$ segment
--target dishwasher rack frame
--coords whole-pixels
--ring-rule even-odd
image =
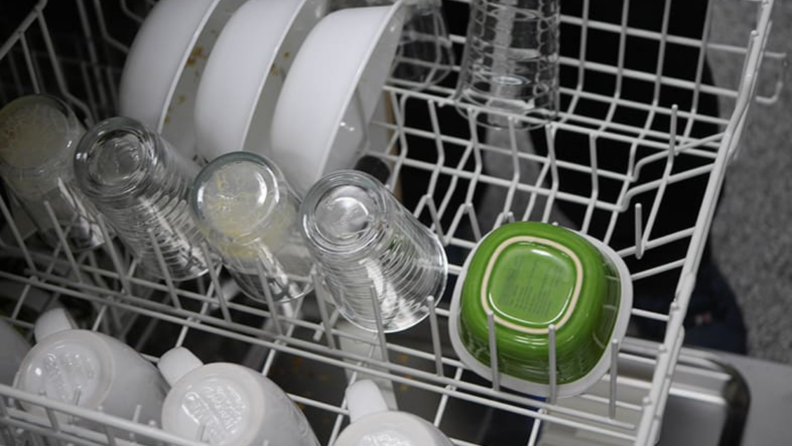
[[[194,331],[268,349],[262,373],[269,374],[277,355],[288,355],[346,370],[349,381],[362,374],[436,395],[440,399],[432,421],[440,427],[449,399],[506,411],[535,420],[526,444],[537,445],[543,423],[555,423],[619,444],[652,445],[659,434],[665,402],[684,334],[683,322],[727,167],[736,154],[752,103],[773,104],[779,97],[787,55],[766,51],[773,0],[758,0],[756,25],[743,46],[711,42],[712,0],[701,40],[668,34],[669,0],[665,0],[664,27],[656,32],[629,27],[627,19],[631,0],[624,1],[622,26],[589,19],[589,0],[585,0],[583,17],[562,16],[562,23],[581,29],[581,48],[585,48],[589,30],[616,34],[621,42],[617,67],[588,61],[583,50],[578,58],[561,57],[560,64],[578,69],[578,87],[560,89],[571,103],[545,130],[549,145],[546,156],[526,150],[514,125],[527,118],[505,115],[511,123],[502,141],[479,141],[475,128],[476,116],[486,110],[454,102],[452,90],[434,86],[420,93],[391,85],[384,88],[390,107],[389,119],[374,124],[387,130],[389,150],[370,154],[390,162],[394,172],[387,186],[395,191],[401,169],[412,168],[430,173],[429,187],[413,213],[427,219],[444,244],[467,253],[489,228],[522,218],[553,222],[556,202],[578,203],[587,210],[581,231],[586,233],[594,212],[610,213],[610,225],[601,238],[608,244],[618,219],[635,218],[635,245],[618,250],[619,256],[640,258],[646,251],[688,240],[686,257],[631,274],[635,281],[668,271],[680,271],[675,297],[668,314],[633,308],[632,316],[666,323],[665,336],[650,359],[641,359],[630,350],[629,340],[613,349],[614,360],[647,360],[655,366],[650,386],[639,401],[619,400],[619,387],[632,385],[613,367],[603,380],[608,390],[604,395],[587,392],[577,397],[596,409],[585,411],[504,391],[497,384],[481,385],[463,378],[464,364],[443,349],[440,329],[450,312],[439,305],[422,324],[429,327],[431,346],[425,350],[403,345],[381,332],[368,336],[340,326],[338,315],[322,296],[310,297],[296,305],[264,310],[233,298],[235,285],[221,279],[221,265],[211,265],[209,274],[188,289],[169,281],[152,281],[141,273],[120,244],[108,243],[102,252],[74,253],[60,233],[61,247],[51,252],[31,244],[25,222],[14,219],[14,205],[0,198],[0,211],[8,224],[0,243],[1,256],[17,258],[25,265],[22,271],[0,271],[0,280],[20,285],[20,293],[6,322],[30,333],[33,321],[25,317],[25,308],[46,309],[63,297],[89,302],[94,311],[89,328],[124,338],[135,324],[147,321],[149,329],[164,322],[180,327],[173,346],[179,346]],[[0,106],[22,94],[48,92],[65,98],[88,124],[113,114],[117,100],[116,87],[128,41],[113,35],[115,19],[139,25],[154,0],[116,0],[120,14],[107,14],[108,5],[100,0],[73,0],[77,37],[62,39],[54,35],[47,20],[68,20],[50,16],[48,0],[39,0],[0,48]],[[193,446],[205,444],[168,435],[148,420],[125,420],[0,385],[0,437],[8,444],[45,444],[44,436],[62,444],[105,445],[148,443]],[[708,184],[695,225],[667,236],[651,237],[666,185],[708,175]],[[611,98],[585,91],[585,74],[591,72],[609,74],[618,82],[628,79],[654,84],[655,92],[652,103],[637,103],[622,98],[619,86]],[[695,81],[665,77],[661,62],[666,45],[701,48]],[[701,75],[706,55],[714,53],[744,59],[741,77],[730,87],[705,85]],[[627,36],[656,41],[661,50],[656,73],[648,73],[624,68],[624,47]],[[582,165],[556,158],[553,138],[559,129],[588,136],[591,165]],[[631,162],[624,173],[597,168],[597,152],[601,141],[621,143],[630,148]],[[344,401],[322,401],[293,391],[289,396],[299,404],[324,411],[336,418],[329,445],[335,440],[348,414]],[[478,185],[487,185],[505,196],[495,222],[483,223],[472,199]],[[437,112],[444,107],[460,107],[468,115],[470,140],[445,134]],[[559,186],[559,168],[590,174],[593,193],[588,196],[575,195]],[[676,87],[692,92],[695,99],[690,111],[659,104],[662,87]],[[431,129],[408,128],[404,114],[408,100],[426,104]],[[721,117],[698,114],[695,105],[701,93],[714,95],[732,107]],[[436,163],[409,158],[409,137],[432,141],[437,149]],[[643,127],[631,127],[612,120],[617,107],[627,107],[647,114]],[[607,104],[608,112],[604,120],[575,115],[577,104],[586,100]],[[624,186],[617,202],[606,202],[597,195],[599,181],[619,181]],[[759,95],[756,88],[762,62],[778,75],[769,94]],[[513,167],[507,176],[482,171],[484,157],[503,159]],[[662,178],[635,186],[645,166],[664,162]],[[722,131],[702,139],[690,135],[695,121],[717,124]],[[677,156],[699,157],[705,165],[680,172],[673,169]],[[630,205],[636,195],[653,191],[656,198],[646,218],[640,204]],[[448,204],[459,181],[466,181],[464,204],[453,210]],[[19,409],[18,401],[44,408],[48,416],[42,419]],[[235,320],[240,313],[264,319],[263,328],[246,325]],[[445,152],[459,149],[463,155],[458,165],[445,165]],[[398,354],[427,365],[418,369],[391,359]],[[636,163],[634,155],[638,145],[655,151]],[[76,422],[82,419],[100,424],[102,431],[84,429]],[[669,132],[651,129],[657,119],[668,119]],[[436,199],[441,177],[449,181],[442,200]],[[365,345],[365,353],[342,347],[345,341]],[[537,169],[531,179],[522,177],[526,164]],[[523,213],[514,214],[521,197],[528,202]],[[456,445],[478,445],[463,438],[452,438]],[[307,318],[308,308],[314,304],[319,317]],[[307,340],[295,336],[295,330],[313,333]],[[459,275],[461,263],[450,265],[450,274]],[[464,36],[451,36],[454,44],[464,44]],[[42,303],[34,304],[41,292],[49,293]],[[474,169],[463,168],[472,159]]]

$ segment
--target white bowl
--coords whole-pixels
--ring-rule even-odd
[[[136,119],[161,134],[183,153],[189,157],[194,156],[193,104],[201,73],[214,43],[225,22],[244,0],[162,0],[154,6],[138,32],[128,54],[122,74],[119,89],[119,115]]]
[[[388,75],[399,40],[404,19],[404,9],[400,0],[395,5],[345,9],[328,14],[309,34],[295,58],[278,100],[271,128],[272,156],[281,168],[290,184],[299,195],[304,195],[317,180],[327,173],[352,167],[356,159],[368,148],[368,124],[381,97],[381,91]]]
[[[227,152],[245,150],[269,155],[269,132],[275,105],[285,78],[297,51],[309,32],[324,14],[326,9],[326,0],[250,0],[239,8],[227,23],[217,40],[204,70],[195,103],[195,117],[196,142],[198,155],[209,161]]]

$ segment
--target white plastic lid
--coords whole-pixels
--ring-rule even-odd
[[[344,430],[336,442],[334,446],[378,446],[382,445],[405,446],[451,446],[450,441],[432,425],[419,417],[404,412],[394,411],[388,411],[387,405],[377,385],[372,380],[361,380],[349,386],[346,391],[346,395],[350,413],[351,425]]]
[[[110,388],[113,369],[112,354],[102,340],[90,332],[79,330],[68,330],[53,336],[49,336],[33,348],[22,363],[17,378],[15,386],[23,390],[59,401],[86,407],[95,408],[101,404]]]
[[[69,314],[62,308],[56,308],[46,312],[39,316],[34,326],[34,337],[37,342],[41,342],[50,335],[68,330],[74,330],[78,327]]]
[[[367,415],[388,411],[387,405],[377,385],[372,380],[362,380],[356,382],[348,387],[345,392],[350,413],[350,420],[353,423]]]
[[[222,363],[201,366],[190,371],[176,380],[163,405],[162,418],[163,428],[167,431],[185,438],[206,442],[213,445],[228,445],[241,446],[251,444],[257,435],[259,425],[264,417],[264,398],[253,372],[237,365]],[[164,371],[162,361],[160,367],[169,382],[185,369],[174,371]]]
[[[407,446],[451,446],[450,441],[445,438],[428,422],[408,413],[395,411],[386,411],[368,415],[354,422],[344,430],[336,441],[335,446],[375,446],[384,445]]]

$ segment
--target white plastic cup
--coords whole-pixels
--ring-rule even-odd
[[[451,441],[438,429],[430,423],[414,415],[405,412],[389,410],[382,395],[374,382],[369,380],[361,380],[348,387],[346,391],[346,396],[350,414],[351,424],[343,431],[335,442],[334,446],[365,446],[375,444],[397,444],[401,446],[452,446]]]
[[[161,357],[158,366],[162,374],[172,387],[163,405],[162,424],[164,430],[187,439],[205,442],[212,445],[245,446],[263,446],[267,441],[270,446],[320,446],[318,441],[301,411],[275,383],[251,369],[231,363],[215,363],[205,365],[188,350],[178,346]]]
[[[129,346],[107,335],[87,330],[78,329],[66,311],[60,308],[51,310],[41,315],[35,324],[34,333],[37,343],[23,360],[16,377],[14,386],[28,392],[93,410],[101,410],[107,414],[132,420],[140,405],[137,421],[145,424],[152,420],[158,422],[163,401],[167,392],[167,386],[155,367]],[[25,411],[45,415],[45,410],[39,406],[23,404]],[[76,423],[92,429],[98,428],[87,421]]]

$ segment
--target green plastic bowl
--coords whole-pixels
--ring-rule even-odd
[[[627,321],[621,320],[617,331],[617,320],[629,318],[629,307],[623,310],[623,294],[628,291],[630,308],[632,293],[630,280],[621,276],[626,269],[618,256],[599,242],[600,249],[585,237],[561,227],[535,222],[519,222],[506,225],[492,232],[483,239],[472,255],[463,274],[461,290],[454,298],[457,303],[451,310],[459,312],[452,339],[456,336],[468,354],[479,363],[477,367],[490,366],[489,334],[487,313],[491,311],[494,317],[499,373],[523,382],[547,385],[549,381],[549,327],[554,324],[556,332],[557,385],[579,382],[590,375],[596,366],[601,377],[608,364],[598,366],[609,351],[611,339],[623,337]],[[609,255],[602,255],[606,248]]]

